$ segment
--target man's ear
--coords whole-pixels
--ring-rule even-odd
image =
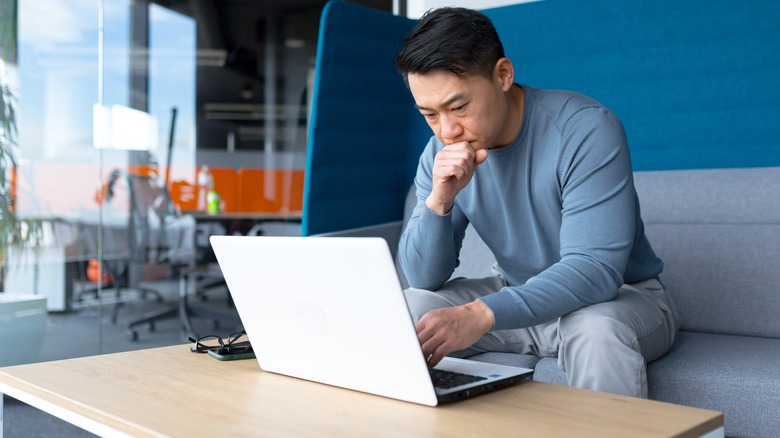
[[[498,60],[494,68],[494,78],[501,87],[504,92],[508,92],[511,88],[514,82],[514,71],[512,63],[509,59],[504,57]]]

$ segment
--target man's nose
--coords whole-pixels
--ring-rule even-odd
[[[452,117],[442,116],[440,120],[440,137],[448,143],[453,142],[462,134],[462,127],[456,119]]]

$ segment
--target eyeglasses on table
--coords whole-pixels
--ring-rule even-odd
[[[189,336],[188,340],[194,344],[191,347],[191,352],[200,353],[205,353],[209,351],[214,351],[219,354],[232,354],[253,352],[249,339],[245,331],[229,334],[226,341],[221,337],[217,335],[207,335],[196,339]]]

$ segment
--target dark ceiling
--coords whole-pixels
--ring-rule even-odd
[[[258,42],[264,39],[266,20],[272,16],[277,22],[277,27],[282,27],[285,34],[302,35],[311,34],[312,28],[316,28],[318,20],[289,20],[288,17],[306,15],[319,17],[319,14],[328,0],[158,0],[154,2],[196,19],[198,29],[198,48],[226,50],[230,58],[242,58],[242,52],[251,52]],[[354,0],[350,2],[390,12],[392,11],[392,0]]]
[[[154,2],[195,19],[197,26],[197,45],[201,53],[223,52],[225,57],[225,67],[252,76],[258,76],[258,65],[262,65],[261,54],[269,18],[273,20],[279,40],[276,44],[299,44],[303,42],[315,44],[320,12],[329,0],[154,0]],[[393,0],[352,0],[351,2],[365,6],[391,12]]]
[[[301,91],[306,85],[306,70],[313,69],[320,14],[327,0],[153,0],[158,4],[193,18],[196,22],[198,54],[197,85],[198,148],[224,148],[228,132],[245,132],[248,125],[255,126],[261,122],[254,116],[241,115],[242,120],[221,117],[218,121],[212,114],[206,114],[206,108],[258,108],[265,103],[265,97],[268,90],[265,78],[270,59],[274,60],[274,83],[277,105],[299,104]],[[392,0],[356,0],[352,2],[392,13]],[[239,135],[237,148],[258,148],[261,144]],[[273,44],[268,44],[269,38],[273,38]],[[270,56],[268,50],[275,51]]]

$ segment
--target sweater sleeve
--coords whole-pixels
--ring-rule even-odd
[[[432,189],[432,170],[433,160],[438,149],[438,143],[433,137],[421,156],[415,180],[417,202],[399,242],[399,258],[401,267],[411,287],[432,290],[436,290],[448,280],[458,265],[458,256],[465,232],[467,220],[460,210],[455,207],[448,214],[440,215],[428,209],[425,202]]]
[[[561,205],[560,260],[528,280],[525,284],[505,288],[481,299],[495,314],[494,330],[522,328],[539,324],[561,316],[585,306],[613,299],[623,282],[623,274],[629,258],[635,231],[635,200],[630,159],[625,133],[621,123],[612,113],[601,107],[588,107],[575,113],[560,128],[560,140],[557,167],[557,172]]]

